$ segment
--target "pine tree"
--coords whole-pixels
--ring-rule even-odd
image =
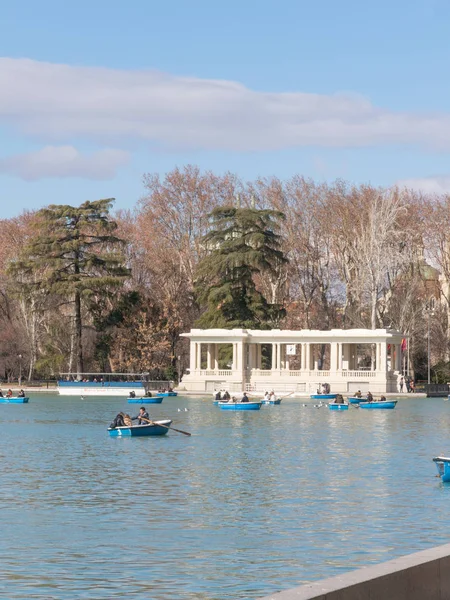
[[[73,305],[73,331],[77,376],[83,372],[82,317],[82,302],[88,302],[95,294],[108,292],[122,285],[125,278],[129,276],[129,270],[124,266],[121,252],[124,242],[114,234],[118,226],[110,217],[109,213],[114,199],[103,199],[95,201],[87,201],[78,207],[63,205],[51,205],[37,212],[35,232],[23,250],[20,259],[11,263],[9,270],[11,275],[21,276],[21,282],[31,281],[22,285],[33,287],[38,286],[49,294],[53,294],[61,299],[61,303],[69,303]]]
[[[212,230],[201,240],[209,252],[198,266],[195,286],[196,298],[200,305],[207,306],[206,310],[198,320],[196,324],[201,327],[238,328],[268,328],[279,322],[286,312],[280,305],[269,304],[255,284],[255,277],[259,275],[275,275],[287,260],[281,249],[281,237],[277,232],[284,217],[283,213],[273,210],[262,210],[228,206],[215,208],[210,215]]]

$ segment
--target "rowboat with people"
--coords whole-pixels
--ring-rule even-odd
[[[366,398],[360,397],[348,397],[347,400],[350,404],[355,405],[360,404],[358,403],[362,402],[366,401]]]
[[[261,400],[262,404],[269,405],[280,405],[282,399],[280,398],[267,398],[269,399],[264,398]]]
[[[329,402],[328,406],[330,410],[339,411],[348,410],[349,406],[350,405],[346,402],[340,403],[333,402]]]
[[[21,404],[28,403],[29,401],[29,397],[23,396],[25,397],[12,396],[10,397],[0,397],[0,403],[7,404]]]
[[[330,410],[338,410],[336,411],[348,410],[349,406],[349,403],[345,401],[342,395],[340,394],[336,394],[336,397],[332,403],[331,401],[328,405]]]
[[[253,411],[260,410],[262,403],[261,401],[234,402],[233,401],[223,402],[221,401],[217,403],[222,410],[247,411]]]
[[[441,477],[442,482],[450,482],[450,458],[448,457],[439,456],[432,459],[436,466],[438,471],[439,476]]]
[[[281,404],[281,399],[283,398],[277,398],[277,397],[274,391],[269,392],[266,392],[261,402],[266,405],[277,405]],[[287,394],[290,395],[292,394]]]
[[[147,424],[113,427],[108,427],[108,432],[111,437],[131,437],[154,436],[163,436],[168,433],[172,420],[167,419],[165,420],[155,421]]]
[[[327,400],[334,400],[337,396],[339,394],[334,394],[330,393],[330,385],[327,383],[325,383],[321,385],[320,384],[318,385],[317,392],[314,394],[310,394],[310,398],[312,399]]]
[[[375,400],[369,402],[364,400],[359,402],[359,407],[363,409],[395,409],[397,402],[397,400],[387,401],[389,400]]]
[[[141,404],[145,403],[150,404],[161,404],[163,400],[163,396],[161,395],[155,395],[150,397],[132,398],[128,398],[128,403],[131,404]]]

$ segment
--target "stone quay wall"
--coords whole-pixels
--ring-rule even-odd
[[[450,543],[423,551],[394,559],[384,563],[359,569],[348,573],[269,595],[261,600],[450,600]]]

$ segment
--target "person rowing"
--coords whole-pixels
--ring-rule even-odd
[[[149,418],[149,414],[146,410],[144,406],[141,406],[139,410],[139,414],[131,419],[132,421],[137,420],[139,425],[144,424],[148,424],[146,423],[150,420]]]

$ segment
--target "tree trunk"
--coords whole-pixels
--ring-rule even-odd
[[[76,360],[77,378],[80,379],[83,372],[83,359],[82,336],[82,329],[81,306],[81,299],[80,292],[76,290],[74,300],[74,310],[75,332],[75,350]]]

